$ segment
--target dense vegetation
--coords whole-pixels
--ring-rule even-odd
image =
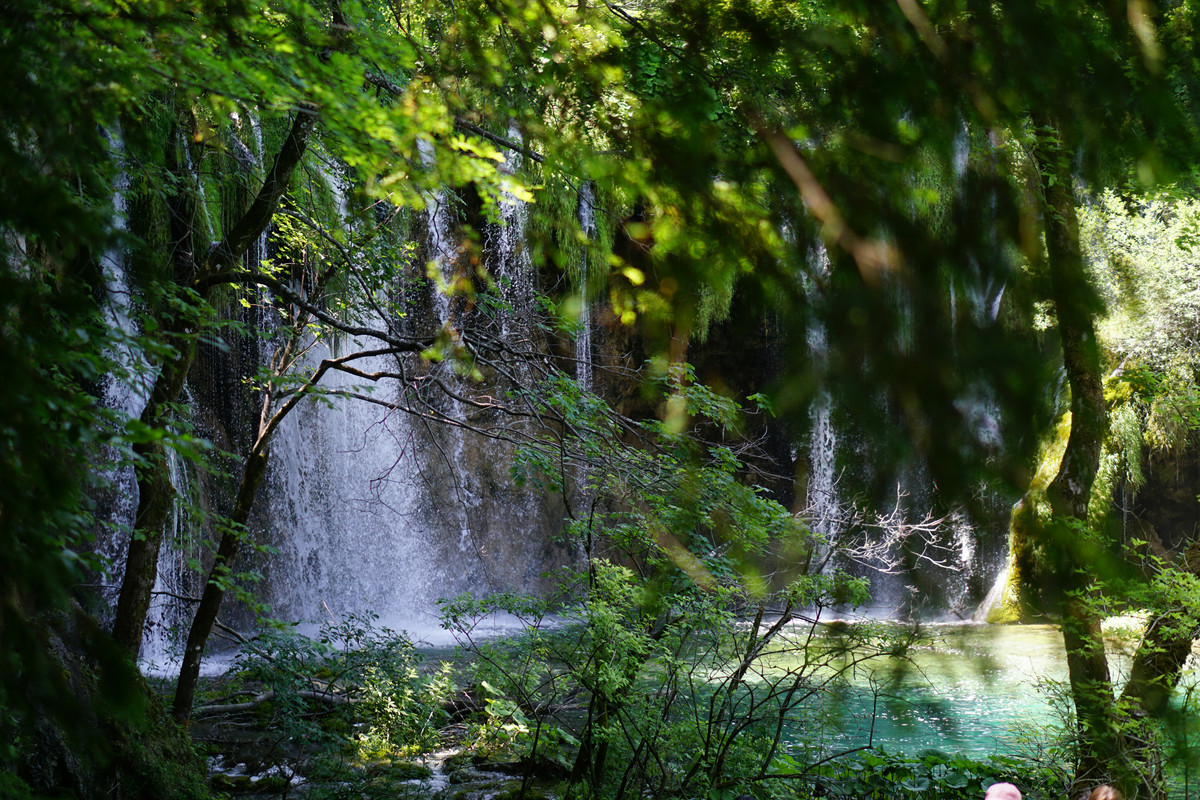
[[[919,458],[944,496],[967,507],[981,482],[1025,493],[1013,516],[1014,612],[1061,621],[1070,669],[1075,790],[1109,779],[1136,797],[1161,797],[1170,703],[1200,623],[1194,477],[1197,463],[1196,239],[1197,63],[1195,3],[764,2],[578,3],[243,1],[219,4],[13,0],[0,16],[0,331],[0,517],[1,763],[22,767],[1,789],[135,796],[202,793],[185,742],[149,731],[163,716],[134,669],[173,495],[167,464],[176,454],[220,473],[230,499],[206,521],[213,543],[171,710],[180,723],[194,715],[200,658],[235,575],[275,430],[300,401],[323,395],[322,378],[385,354],[396,366],[363,379],[415,386],[399,409],[445,423],[465,384],[511,381],[478,430],[513,445],[515,476],[554,493],[581,486],[565,531],[587,554],[563,585],[577,615],[562,633],[533,628],[517,651],[487,651],[488,707],[499,731],[523,715],[531,756],[558,757],[573,791],[689,796],[787,785],[778,773],[818,774],[781,749],[777,720],[803,712],[826,663],[904,642],[875,636],[814,651],[815,664],[748,687],[745,678],[799,610],[862,599],[860,583],[813,567],[825,543],[783,507],[747,484],[746,409],[804,426],[812,399],[828,391],[869,437],[878,480]],[[599,297],[651,358],[640,403],[658,418],[619,413],[571,381],[563,365],[505,345],[497,320],[514,311],[503,283],[485,270],[486,230],[528,201],[527,246],[546,301],[532,324],[549,350],[576,324],[581,304]],[[737,308],[770,318],[790,347],[770,393],[730,399],[699,384],[687,358]],[[200,350],[268,339],[272,356],[240,365],[252,424],[216,447],[189,430],[183,388]],[[80,606],[107,475],[135,464],[139,503],[111,632]],[[1108,613],[1133,607],[1149,614],[1125,685],[1115,692],[1099,624]],[[453,255],[417,252],[414,220],[439,197],[454,197],[463,244]],[[492,605],[540,618],[542,600],[464,597],[447,606],[448,623],[469,631],[469,618]],[[415,320],[396,285],[444,297],[445,315]],[[363,345],[313,366],[303,359],[309,343],[355,337]],[[364,748],[428,735],[401,712],[394,733],[368,728]],[[404,652],[387,652],[387,683],[419,691]],[[135,419],[110,402],[113,379],[145,407]],[[758,570],[766,557],[792,565],[788,580],[767,581]],[[597,199],[594,231],[578,221],[584,187]],[[979,425],[980,404],[996,409],[1001,440]],[[559,714],[562,698],[585,698],[583,717]],[[703,664],[737,665],[714,680],[699,680]],[[1176,501],[1137,507],[1137,493]],[[971,771],[937,763],[940,778]]]

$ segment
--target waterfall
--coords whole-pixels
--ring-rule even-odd
[[[512,312],[501,315],[502,335],[509,336],[511,323],[527,318],[526,310],[534,303],[533,266],[525,240],[529,206],[510,192],[504,191],[500,201],[500,213],[501,221],[496,233],[494,245],[497,262],[494,277],[499,287],[501,297]],[[511,150],[507,153],[503,171],[506,176],[516,177],[522,167],[523,159],[519,151]],[[511,123],[507,132],[509,140],[520,144],[523,136],[516,124]]]
[[[138,332],[133,317],[134,307],[133,292],[126,270],[126,256],[118,239],[100,258],[105,293],[102,312],[111,334],[106,354],[114,365],[114,371],[106,375],[101,388],[101,404],[116,413],[119,420],[139,417],[148,397],[148,389],[138,381],[144,371],[138,355],[133,349],[133,340]],[[97,552],[112,566],[100,577],[103,585],[102,595],[115,607],[118,587],[123,575],[123,555],[127,546],[137,508],[137,485],[132,465],[107,469],[100,479],[103,486],[102,507],[106,510],[101,515],[110,531],[97,540]],[[128,178],[125,168],[124,140],[120,130],[106,133],[118,171],[114,178],[111,202],[113,210],[112,226],[118,237],[126,231]],[[112,451],[109,456],[115,459],[120,455]]]
[[[871,448],[867,444],[854,445],[854,430],[841,430],[836,418],[837,400],[826,387],[820,385],[809,403],[807,446],[808,473],[805,512],[810,529],[824,542],[814,562],[824,569],[841,568],[871,580],[872,604],[864,611],[872,616],[921,616],[925,618],[971,619],[996,573],[1002,568],[1003,555],[993,543],[1007,524],[1007,504],[1003,498],[984,496],[975,506],[984,510],[983,518],[973,519],[962,506],[943,511],[926,465],[918,456],[902,463],[892,497],[873,496],[874,508],[866,507],[849,493],[874,485]],[[1002,441],[993,401],[982,395],[961,398],[958,409],[967,417],[981,443],[998,448]],[[952,295],[952,302],[965,304],[985,324],[994,324],[993,314],[1004,287],[978,280],[978,288]],[[810,323],[807,333],[807,350],[817,375],[826,372],[830,346],[827,331],[818,323]],[[819,245],[809,260],[809,269],[817,276],[830,269],[827,252]],[[907,353],[915,346],[910,325],[904,323],[893,344]],[[910,301],[901,296],[894,299],[901,319],[911,319]],[[885,398],[878,398],[880,415],[892,415]],[[814,280],[809,293],[810,302],[822,302]]]
[[[406,386],[390,379],[364,389],[362,379],[332,372],[323,383],[327,391],[370,394],[378,403],[334,395],[298,405],[282,425],[273,441],[266,485],[253,524],[278,553],[263,559],[265,598],[277,618],[314,621],[372,610],[390,627],[405,629],[429,642],[446,638],[437,623],[436,600],[468,592],[479,594],[517,587],[534,590],[542,584],[542,572],[565,556],[550,543],[548,531],[555,529],[555,505],[531,490],[518,490],[509,480],[510,449],[455,426],[436,423],[402,410],[436,410],[462,426],[487,425],[476,408],[424,387],[431,376],[460,394],[479,392],[470,381],[456,377],[448,364],[405,362]],[[531,265],[523,250],[524,216],[511,210],[491,252],[493,274],[512,276],[501,291],[532,291]],[[457,256],[453,226],[442,192],[432,198],[421,234],[444,276]],[[422,328],[471,323],[469,315],[453,320],[449,299],[436,290],[422,309],[409,304],[410,323]],[[378,347],[378,342],[345,337],[339,342],[314,342],[305,359],[309,371],[335,349],[341,354]],[[375,356],[354,363],[362,372],[397,372],[397,356]],[[385,329],[387,323],[373,311],[359,311],[362,324]],[[359,310],[373,307],[369,297],[352,304]],[[525,335],[512,327],[510,335]]]
[[[139,418],[148,400],[155,376],[135,342],[140,333],[136,318],[135,297],[121,240],[128,229],[128,194],[130,183],[125,167],[124,141],[119,129],[107,134],[118,170],[113,182],[111,223],[117,241],[100,259],[105,297],[101,310],[114,337],[106,352],[116,368],[106,376],[101,389],[101,405],[116,413],[118,422]],[[183,457],[169,447],[166,452],[169,480],[175,492],[171,517],[171,530],[165,533],[142,646],[142,659],[151,665],[169,660],[174,645],[190,618],[190,604],[184,598],[197,587],[194,573],[188,568],[188,559],[200,556],[188,545],[187,506],[190,499],[190,481]],[[138,487],[132,464],[109,470],[102,480],[106,487],[101,500],[109,533],[98,540],[97,551],[112,565],[101,577],[104,597],[115,606],[117,591],[124,574],[123,560],[134,524],[138,501]]]
[[[427,229],[427,243],[436,274],[442,283],[452,283],[455,263],[458,257],[458,245],[452,231],[452,224],[445,190],[439,190],[429,194],[426,201]],[[443,325],[452,322],[452,297],[435,287],[433,294],[437,317]],[[425,139],[420,139],[417,144],[421,159],[426,168],[432,168],[435,162],[434,144]]]
[[[250,126],[255,147],[254,152],[256,177],[265,177],[266,171],[266,155],[261,124],[257,115],[249,113]],[[248,267],[255,269],[268,257],[268,238],[270,230],[270,224],[262,231],[247,252],[246,261]],[[263,293],[260,287],[260,300],[263,300]]]
[[[833,544],[840,529],[842,512],[837,486],[837,460],[838,438],[832,419],[832,399],[827,389],[820,387],[809,408],[810,428],[808,452],[809,456],[809,474],[806,499],[806,508],[810,529],[829,545]],[[819,323],[813,323],[807,331],[807,343],[809,356],[819,372],[824,371],[828,347],[825,330]],[[825,274],[830,268],[829,256],[824,246],[819,243],[810,260],[810,265],[815,272]],[[817,290],[812,289],[809,296],[815,299]]]
[[[275,614],[283,619],[314,620],[370,609],[405,627],[426,621],[411,619],[407,611],[432,605],[425,588],[442,576],[435,564],[422,503],[420,470],[414,467],[418,444],[408,415],[366,402],[330,397],[327,402],[303,401],[285,420],[272,442],[269,472],[260,501],[265,539],[279,551],[267,561],[266,599]],[[338,372],[326,379],[327,390],[352,389],[359,381]],[[308,356],[309,368],[331,354],[326,345],[316,345]],[[367,372],[390,367],[382,355],[359,364]],[[394,390],[385,389],[379,399],[399,399]],[[364,343],[343,342],[345,351]]]
[[[592,390],[594,384],[592,341],[593,328],[591,302],[588,290],[590,264],[588,259],[590,251],[585,249],[578,287],[580,310],[578,319],[574,353],[576,374],[576,379],[584,389]],[[591,182],[585,182],[580,186],[578,213],[581,230],[590,242],[594,241],[597,231],[595,219],[595,195]]]
[[[187,598],[200,595],[202,580],[190,564],[199,562],[203,555],[200,537],[195,535],[191,517],[194,495],[188,462],[174,450],[167,448],[168,476],[175,492],[169,524],[159,554],[156,577],[141,648],[141,658],[149,672],[159,672],[178,662],[195,607]]]
[[[271,446],[269,470],[249,526],[256,542],[275,548],[275,554],[249,554],[240,569],[261,571],[266,579],[256,591],[278,619],[313,621],[373,610],[391,627],[408,629],[422,638],[436,638],[436,600],[466,592],[538,588],[544,570],[576,556],[551,540],[562,524],[561,500],[510,483],[511,446],[474,436],[465,429],[495,427],[496,417],[454,397],[427,390],[434,377],[459,394],[505,395],[499,380],[482,390],[454,375],[449,363],[428,364],[404,355],[405,385],[389,379],[376,385],[342,372],[331,373],[324,384],[328,395],[301,403],[281,426]],[[808,462],[806,510],[812,530],[830,542],[825,556],[841,567],[835,547],[864,532],[856,524],[853,497],[855,458],[871,467],[852,430],[839,422],[837,396],[831,388],[819,387],[808,410]],[[191,608],[169,598],[195,594],[197,577],[186,564],[201,557],[187,503],[219,482],[190,472],[189,464],[172,454],[170,478],[180,496],[164,546],[145,648],[146,658],[157,662],[172,655],[172,637]],[[513,309],[487,328],[534,351],[541,347],[526,310],[536,296],[535,275],[525,241],[529,207],[510,192],[501,198],[498,224],[489,229],[484,266],[496,279],[502,306]],[[410,235],[425,248],[434,278],[452,284],[460,255],[450,190],[429,191],[423,227]],[[979,591],[984,553],[965,514],[950,515],[941,540],[962,567],[939,591],[946,604],[964,605]],[[405,299],[407,331],[460,330],[466,337],[483,315],[443,291]],[[576,378],[585,389],[593,387],[594,314],[585,259],[574,282],[580,305],[573,351],[565,347],[556,354],[574,356]],[[112,327],[136,335],[121,253],[104,258]],[[308,342],[302,374],[331,356],[380,346],[375,340],[343,338]],[[343,176],[327,163],[310,174],[326,184],[345,224],[353,228]],[[595,187],[587,181],[578,187],[578,227],[589,240],[597,238]],[[375,297],[359,296],[344,311],[369,328],[395,328],[396,319],[373,311]],[[957,301],[994,318],[1005,287],[985,284],[978,299],[961,290]],[[262,130],[252,114],[243,125],[252,172],[264,170]],[[806,337],[810,357],[824,373],[833,333],[813,324]],[[268,294],[259,295],[253,327],[282,333]],[[119,396],[115,385],[107,401],[136,415],[146,400],[144,387]],[[363,373],[399,372],[396,356],[375,356],[355,363]],[[213,416],[194,385],[197,430],[218,440],[205,421]],[[254,270],[268,254],[265,233],[248,251],[245,265]],[[239,365],[244,369],[264,363],[275,343],[265,341]],[[510,153],[504,169],[514,180],[524,164],[519,153]],[[405,408],[445,415],[458,427],[440,425]],[[113,207],[123,220],[126,182],[119,181]],[[420,156],[428,168],[434,165],[433,143],[421,141]],[[813,271],[829,270],[828,256],[820,247],[814,255]],[[879,581],[878,598],[893,598],[900,589]],[[906,479],[915,486],[928,482],[917,464]],[[925,486],[907,490],[926,504],[933,490]],[[130,526],[135,502],[113,516]],[[911,331],[901,330],[898,346],[912,350]],[[379,287],[380,298],[394,294],[396,287]],[[507,135],[519,143],[521,132],[512,126]],[[145,379],[145,365],[129,370]],[[342,395],[370,395],[377,403]]]
[[[112,205],[113,209],[112,226],[117,240],[100,259],[105,295],[103,311],[108,327],[117,337],[107,354],[117,366],[118,373],[110,373],[104,382],[102,400],[104,406],[135,418],[140,415],[149,395],[151,378],[147,373],[145,361],[134,348],[134,342],[139,332],[133,316],[134,310],[133,292],[126,270],[126,256],[120,239],[127,231],[127,195],[130,183],[124,164],[125,159],[123,139],[120,130],[107,135],[113,150],[113,158],[119,166],[113,182]]]
[[[824,540],[831,543],[839,531],[839,520],[841,512],[837,486],[837,434],[832,421],[832,401],[828,391],[821,389],[810,406],[809,465],[806,512],[810,521],[810,529]],[[815,359],[823,358],[825,345],[824,332],[816,326],[809,331],[810,351]]]
[[[965,121],[953,140],[952,166],[955,179],[961,184],[966,175],[969,164],[970,148],[970,139],[968,126]]]
[[[945,601],[948,608],[953,612],[964,618],[973,617],[974,607],[972,600],[972,586],[977,573],[982,566],[977,559],[976,547],[977,531],[966,513],[960,509],[955,509],[948,516],[947,520],[950,530],[950,540],[947,548],[949,559],[957,568],[950,571],[945,584]]]
[[[423,488],[424,477],[418,454],[423,446],[418,424],[402,410],[340,395],[351,393],[367,395],[384,404],[405,405],[407,399],[395,382],[372,383],[337,370],[327,374],[320,387],[329,396],[300,403],[285,419],[271,443],[268,474],[258,500],[257,525],[263,529],[263,538],[279,551],[265,561],[265,599],[274,614],[281,619],[316,621],[372,610],[393,626],[419,630],[433,629],[433,619],[421,615],[434,607],[430,587],[448,576],[437,562]],[[443,191],[431,196],[426,230],[433,259],[445,278],[457,254]],[[324,359],[381,346],[376,340],[340,336],[327,341],[311,341],[297,374],[310,375]],[[332,194],[343,222],[350,225],[345,190],[341,178],[323,166],[319,171]],[[386,330],[390,325],[376,310],[376,298],[362,297],[356,304],[362,324]],[[395,356],[377,355],[353,363],[363,373],[398,372]],[[450,322],[450,299],[435,290],[432,304],[439,324]],[[421,141],[421,158],[432,165],[432,144]]]
[[[438,598],[508,589],[536,591],[549,587],[546,571],[569,561],[573,555],[552,537],[562,528],[563,500],[513,485],[509,473],[514,446],[470,434],[465,428],[495,424],[471,405],[427,388],[434,378],[461,394],[507,391],[503,385],[481,388],[454,375],[450,363],[426,363],[406,354],[404,386],[394,379],[376,384],[336,371],[323,381],[328,394],[297,405],[272,440],[268,471],[248,524],[251,543],[276,550],[261,553],[246,545],[234,569],[247,576],[262,572],[261,584],[246,587],[279,619],[315,622],[349,613],[376,612],[390,627],[407,629],[426,639],[436,638]],[[144,662],[151,671],[167,670],[187,629],[204,577],[194,565],[212,560],[202,541],[217,534],[203,514],[227,511],[238,466],[227,476],[203,473],[188,459],[169,449],[167,466],[176,499],[163,541],[143,646]],[[190,423],[196,434],[227,450],[240,451],[256,410],[243,381],[268,361],[285,330],[270,292],[255,291],[242,321],[267,337],[226,337],[228,349],[210,345],[199,354],[179,402],[193,408]],[[120,367],[103,385],[104,404],[129,419],[139,416],[155,376],[136,347],[140,331],[124,253],[116,246],[102,258],[108,325],[116,333],[112,361]],[[524,242],[528,207],[514,197],[500,209],[502,220],[485,266],[500,278],[503,299],[519,311],[533,303],[535,278]],[[101,579],[106,587],[119,584],[137,504],[137,486],[131,466],[114,472],[100,504],[107,522],[96,547],[115,566]],[[447,189],[431,193],[423,230],[414,232],[446,281],[452,280],[459,247]],[[477,323],[443,292],[404,298],[408,333]],[[251,186],[264,170],[262,128],[255,116],[244,111],[232,120],[240,132],[233,147]],[[309,341],[296,375],[309,374],[323,359],[380,345],[376,340],[345,337]],[[367,327],[396,330],[397,318],[374,311],[374,297],[359,296],[343,311]],[[316,167],[345,223],[353,228],[343,176],[335,163]],[[515,314],[502,321],[505,334],[522,338],[521,349],[541,349],[532,318]],[[114,183],[114,228],[124,231],[129,180],[122,172]],[[238,605],[230,594],[221,621],[250,630],[257,612]],[[185,146],[186,171],[193,179],[203,228],[210,224],[204,183]],[[398,372],[396,356],[377,356],[354,363],[362,372]],[[269,254],[266,232],[250,245],[243,266],[254,271]],[[431,410],[450,418],[461,428],[430,421]],[[432,165],[433,145],[422,143],[421,156]],[[378,404],[341,395],[348,393],[370,395]],[[114,134],[113,149],[121,162],[122,141]],[[390,301],[398,287],[375,289]],[[116,592],[109,587],[104,598],[115,606]],[[514,155],[508,169],[519,170],[522,161]],[[425,281],[424,269],[411,280]]]

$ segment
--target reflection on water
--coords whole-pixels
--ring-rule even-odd
[[[844,690],[829,698],[824,709],[837,722],[823,748],[834,751],[871,745],[912,754],[929,747],[980,756],[1009,750],[1003,744],[1017,727],[1027,730],[1055,720],[1048,697],[1036,687],[1045,680],[1065,681],[1066,666],[1061,634],[1051,625],[1004,626],[956,625],[930,628],[934,641],[911,651],[911,662],[875,661],[853,673]],[[812,726],[795,733],[795,740],[811,742]]]

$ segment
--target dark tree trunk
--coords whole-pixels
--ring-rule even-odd
[[[1071,429],[1059,472],[1046,490],[1054,518],[1039,530],[1059,584],[1057,591],[1072,697],[1075,705],[1079,751],[1072,797],[1102,783],[1112,783],[1130,796],[1158,796],[1161,792],[1151,772],[1143,768],[1147,761],[1146,744],[1126,736],[1129,720],[1118,713],[1101,631],[1101,613],[1094,599],[1094,578],[1088,526],[1089,502],[1108,426],[1101,374],[1101,356],[1092,320],[1101,307],[1089,290],[1080,248],[1069,154],[1064,149],[1056,126],[1051,119],[1035,119],[1038,129],[1035,157],[1039,171],[1051,290],[1071,398]]]
[[[112,632],[118,644],[136,660],[139,655],[143,631],[157,572],[157,565],[163,533],[172,509],[174,493],[169,476],[165,446],[161,438],[147,443],[136,444],[133,449],[141,463],[137,466],[138,505]],[[168,201],[173,276],[177,284],[185,284],[195,273],[195,195],[188,188],[192,176],[185,174],[179,154],[180,139],[187,136],[188,127],[178,123],[170,130],[166,159],[167,170],[175,179],[178,190]],[[194,356],[194,346],[187,335],[188,320],[177,310],[161,313],[159,321],[167,342],[174,346],[174,354],[163,363],[140,419],[148,430],[162,430],[170,419],[170,406],[179,398]]]
[[[1184,665],[1192,653],[1199,622],[1193,613],[1181,606],[1158,613],[1149,623],[1133,659],[1129,677],[1118,704],[1133,722],[1151,725],[1167,711],[1172,693],[1181,678]],[[1160,754],[1143,747],[1133,753],[1138,760],[1143,778],[1143,796],[1152,798],[1165,797],[1157,769]],[[1200,574],[1200,541],[1193,541],[1179,560],[1180,568],[1194,575]]]
[[[190,717],[199,675],[200,664],[207,641],[215,624],[227,583],[231,579],[233,566],[258,489],[265,475],[268,463],[268,453],[265,437],[270,433],[261,431],[254,451],[244,464],[235,507],[220,541],[216,557],[189,632],[173,703],[172,714],[179,723],[186,723]]]
[[[207,278],[232,267],[268,225],[305,150],[316,121],[315,113],[302,109],[296,113],[290,130],[257,195],[221,242],[213,247],[199,272],[195,269],[194,200],[190,192],[182,191],[170,208],[176,279],[180,284],[197,287],[205,300],[215,287]],[[131,540],[112,634],[135,659],[138,655],[157,567],[159,549],[173,499],[162,442],[147,446],[141,454],[147,458],[138,473],[139,506],[135,533]],[[161,429],[169,421],[169,407],[178,400],[197,348],[187,322],[176,314],[163,320],[163,327],[171,336],[177,354],[163,365],[141,420],[153,429]],[[167,167],[174,175],[182,176],[179,159],[172,155]]]

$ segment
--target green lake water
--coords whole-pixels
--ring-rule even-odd
[[[1047,681],[1064,681],[1067,674],[1061,634],[1051,625],[1009,626],[955,625],[930,628],[936,641],[914,650],[904,667],[881,660],[857,669],[846,689],[827,698],[823,707],[839,724],[824,729],[834,731],[821,746],[832,752],[870,745],[911,754],[929,747],[976,756],[1009,751],[1017,730],[1026,733],[1056,721],[1047,692],[1038,690]],[[796,741],[811,740],[812,727],[795,731]]]

